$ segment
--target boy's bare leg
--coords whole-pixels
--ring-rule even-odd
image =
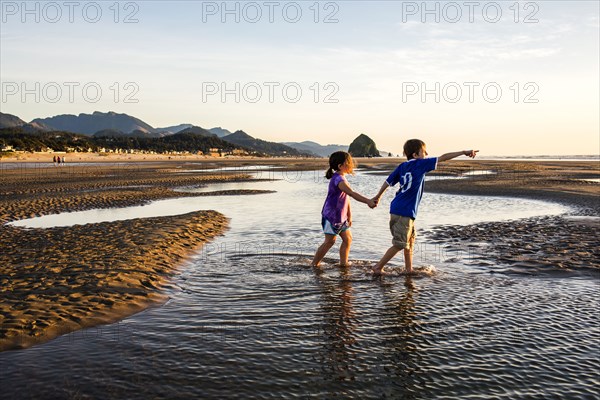
[[[325,234],[325,239],[323,243],[318,248],[311,264],[311,266],[318,266],[323,258],[334,244],[336,240],[336,236],[334,235]]]
[[[414,234],[411,238],[409,243],[410,247],[409,249],[404,249],[405,268],[407,273],[412,273],[413,271],[412,265],[413,257],[413,252],[415,240]]]
[[[412,247],[409,249],[404,249],[405,268],[407,273],[412,273],[413,269],[412,268],[413,252]]]
[[[394,246],[393,246],[389,248],[381,259],[376,265],[372,267],[372,271],[375,275],[379,275],[382,274],[384,266],[400,251],[400,249]]]
[[[342,243],[340,247],[340,266],[349,266],[349,261],[348,261],[350,249],[352,241],[352,234],[350,230],[345,231],[340,233],[340,237],[342,238]]]

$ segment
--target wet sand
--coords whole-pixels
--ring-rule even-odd
[[[28,346],[83,327],[117,320],[162,300],[170,277],[187,257],[198,251],[202,244],[225,231],[227,224],[226,217],[215,212],[203,211],[171,217],[150,218],[49,229],[24,229],[4,224],[19,219],[68,211],[136,205],[159,199],[212,194],[193,194],[173,191],[176,187],[206,185],[217,182],[249,179],[243,165],[275,165],[288,170],[324,169],[325,159],[272,159],[181,161],[164,159],[160,161],[101,165],[55,167],[50,165],[28,167],[15,163],[0,163],[0,244],[2,248],[0,271],[2,305],[0,311],[0,350]],[[599,163],[581,162],[560,162],[459,161],[446,163],[436,172],[440,179],[426,183],[426,192],[523,197],[560,202],[574,207],[573,215],[600,216],[600,184],[580,179],[600,179]],[[517,268],[545,265],[560,269],[599,268],[598,220],[568,220],[561,216],[508,223],[493,223],[477,226],[455,227],[443,226],[432,232],[433,238],[447,244],[483,244],[494,247],[482,252],[481,261]],[[378,159],[358,159],[359,163],[371,173],[386,175],[402,160]],[[443,176],[456,176],[479,170],[494,171],[489,175],[475,175],[466,179],[442,180]],[[216,166],[241,167],[230,172],[209,171]],[[197,173],[178,173],[185,169],[196,170],[199,164],[208,171]],[[218,193],[236,195],[256,193],[251,191],[229,191]]]
[[[489,223],[465,226],[441,226],[427,233],[428,238],[449,248],[450,259],[462,259],[469,264],[486,268],[494,267],[493,272],[532,275],[556,275],[562,273],[600,277],[600,238],[598,234],[600,219],[594,217],[572,218],[561,216],[525,219],[516,221]]]
[[[220,182],[246,181],[250,178],[249,174],[235,171],[224,173],[207,172],[195,174],[177,173],[173,165],[138,165],[106,165],[57,167],[47,166],[24,168],[0,169],[0,223],[43,215],[100,208],[120,207],[145,204],[150,201],[179,197],[188,197],[219,194],[253,194],[248,191],[240,191],[205,193],[189,193],[175,192],[174,188],[186,186],[204,186]]]
[[[161,292],[178,265],[195,249],[222,232],[228,226],[226,217],[214,211],[202,211],[178,216],[141,219],[82,225],[64,228],[28,229],[5,226],[0,231],[0,240],[3,250],[0,260],[0,277],[2,302],[0,308],[2,321],[0,333],[0,350],[26,346],[48,340],[58,335],[96,324],[113,322],[143,309],[153,303],[165,300]]]
[[[202,186],[217,182],[248,180],[249,174],[225,173],[176,174],[171,171],[174,165],[152,165],[126,166],[116,165],[77,167],[29,166],[21,168],[5,168],[0,171],[0,243],[2,250],[0,257],[0,350],[25,347],[52,339],[58,335],[86,327],[118,320],[165,299],[163,294],[170,277],[187,257],[198,251],[204,243],[224,232],[227,226],[227,217],[213,211],[202,211],[170,217],[149,218],[46,229],[28,229],[6,225],[10,221],[62,212],[145,204],[149,201],[174,197],[254,194],[259,191],[222,191],[196,194],[177,192],[172,189],[183,186]]]
[[[598,233],[600,226],[600,183],[588,180],[600,178],[600,162],[527,162],[459,161],[443,164],[437,173],[438,178],[427,182],[425,191],[467,195],[520,197],[555,202],[571,206],[573,210],[570,214],[578,217],[557,216],[463,226],[441,226],[431,232],[429,237],[438,242],[448,244],[450,248],[463,252],[474,258],[473,263],[487,266],[496,265],[499,271],[510,273],[537,274],[571,272],[600,276],[600,237]],[[466,173],[472,174],[468,179],[442,179],[446,176],[460,176]],[[491,171],[488,175],[477,171]],[[468,221],[468,211],[464,216]]]
[[[575,207],[577,215],[585,215],[596,216],[600,215],[600,182],[592,182],[588,179],[600,179],[600,162],[554,162],[550,161],[540,162],[507,162],[479,161],[467,162],[461,161],[442,165],[439,172],[453,174],[469,173],[473,174],[468,180],[458,183],[441,179],[428,183],[427,190],[431,192],[441,192],[455,194],[520,197],[561,203]],[[489,171],[493,174],[482,175],[477,171]]]

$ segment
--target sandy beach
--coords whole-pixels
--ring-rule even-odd
[[[25,229],[5,227],[0,231],[0,240],[5,250],[0,258],[3,267],[0,280],[2,287],[2,324],[0,349],[28,346],[83,327],[116,321],[125,316],[139,311],[151,304],[165,299],[160,293],[177,266],[195,249],[223,231],[227,225],[227,219],[219,213],[206,211],[171,217],[140,219],[74,226],[69,228]]]
[[[180,155],[144,154],[108,153],[68,153],[62,152],[32,153],[24,152],[22,153],[16,153],[8,155],[2,158],[2,162],[26,162],[51,163],[53,156],[65,157],[65,163],[84,162],[103,163],[126,162],[142,162],[165,161],[215,161],[224,160],[224,158],[209,157],[207,156],[194,154]]]
[[[0,311],[0,350],[24,347],[49,340],[58,335],[101,323],[114,321],[141,310],[151,304],[163,301],[162,290],[169,277],[184,260],[207,241],[224,232],[227,226],[227,217],[213,211],[204,211],[170,217],[152,218],[44,229],[27,229],[5,225],[10,221],[69,211],[141,205],[153,200],[190,196],[254,194],[253,190],[191,194],[171,190],[183,186],[203,186],[211,183],[249,179],[249,175],[237,173],[172,174],[173,164],[165,165],[138,165],[68,166],[60,167],[32,164],[4,164],[0,172],[0,242],[2,246],[0,274],[2,305]]]
[[[165,299],[163,290],[169,287],[169,279],[186,258],[198,251],[203,244],[226,230],[228,217],[213,211],[200,211],[182,215],[43,229],[24,229],[5,224],[20,219],[69,211],[137,205],[160,199],[211,194],[195,194],[173,191],[176,187],[209,185],[218,182],[250,179],[243,167],[249,165],[275,165],[287,169],[324,169],[325,159],[238,159],[170,160],[164,156],[160,159],[135,162],[129,159],[113,158],[109,164],[79,165],[56,167],[51,164],[37,165],[34,158],[29,165],[3,159],[0,165],[0,241],[2,248],[0,274],[2,305],[0,311],[0,350],[29,346],[84,327],[118,320]],[[446,243],[486,242],[491,247],[484,252],[488,259],[517,267],[553,265],[565,269],[598,268],[600,241],[597,234],[600,197],[598,182],[586,180],[600,178],[598,162],[560,162],[458,161],[446,163],[437,173],[440,179],[428,182],[426,191],[463,194],[523,197],[559,202],[574,207],[573,214],[587,218],[570,219],[560,216],[506,223],[489,223],[484,226],[440,227],[432,232],[434,239]],[[358,159],[359,164],[370,173],[386,175],[402,160],[380,159]],[[238,167],[226,172],[214,172],[216,166]],[[241,195],[255,193],[244,191],[219,192],[219,194]],[[460,177],[470,173],[469,179],[441,179],[445,176]]]

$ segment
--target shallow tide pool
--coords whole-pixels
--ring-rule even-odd
[[[171,300],[113,324],[77,331],[30,349],[0,353],[0,387],[5,398],[41,398],[52,392],[54,398],[146,399],[151,398],[415,398],[599,398],[600,351],[599,280],[585,277],[538,277],[492,274],[494,266],[474,267],[459,257],[441,257],[439,248],[427,245],[427,235],[419,235],[420,250],[415,256],[416,266],[431,265],[436,272],[431,276],[372,278],[364,272],[391,245],[387,223],[391,189],[376,211],[356,202],[352,203],[354,220],[351,258],[356,264],[348,270],[335,266],[337,246],[328,254],[331,259],[319,271],[308,266],[313,252],[321,242],[320,211],[328,187],[320,172],[281,173],[269,170],[268,181],[214,185],[202,190],[249,189],[274,190],[278,193],[244,196],[197,197],[159,201],[140,207],[88,211],[33,219],[22,226],[55,226],[149,216],[178,214],[200,209],[216,209],[231,218],[230,229],[184,264],[168,292]],[[564,206],[531,200],[433,194],[425,192],[416,226],[421,230],[440,224],[462,224],[560,214],[570,211]],[[360,174],[348,179],[353,187],[365,195],[374,195],[385,178]],[[398,258],[392,265],[403,265]]]

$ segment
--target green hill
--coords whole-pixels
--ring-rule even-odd
[[[375,142],[365,134],[360,134],[350,145],[348,151],[353,157],[380,157],[380,153],[376,146]]]

